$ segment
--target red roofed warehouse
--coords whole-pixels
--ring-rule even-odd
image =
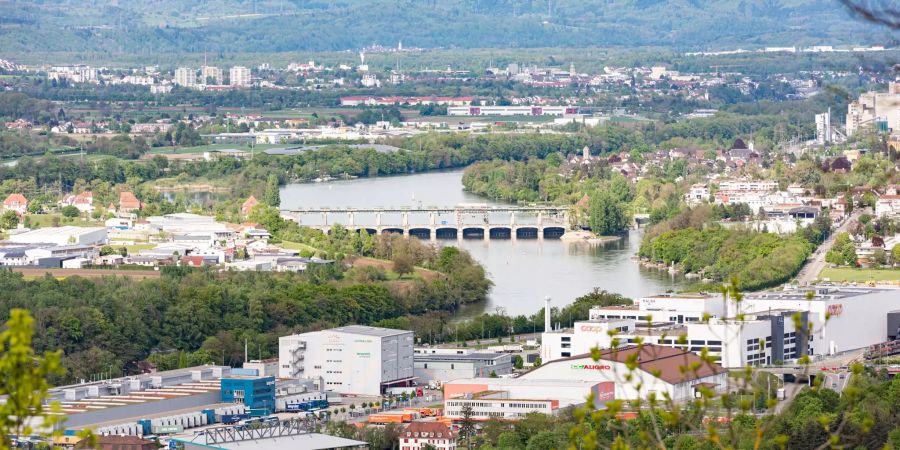
[[[615,398],[628,400],[646,396],[648,392],[655,392],[659,398],[666,392],[674,401],[684,401],[695,397],[696,391],[695,386],[700,385],[718,390],[725,389],[727,375],[726,370],[719,365],[706,363],[695,353],[682,349],[648,344],[641,347],[635,346],[606,350],[601,353],[599,361],[594,361],[589,354],[579,355],[549,362],[520,378],[531,380],[548,379],[598,381],[616,381]],[[638,366],[632,382],[626,382],[622,379],[628,372],[625,363],[631,355],[636,355]],[[639,383],[643,385],[640,393],[636,388]]]

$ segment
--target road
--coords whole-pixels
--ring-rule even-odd
[[[819,376],[823,377],[822,387],[834,390],[840,394],[848,385],[852,374],[850,369],[851,365],[862,360],[864,349],[860,349],[829,356],[812,362],[807,366],[764,367],[759,370],[778,375],[786,374]],[[808,386],[804,383],[785,382],[783,386],[785,390],[785,400],[779,402],[775,408],[775,413],[779,413],[790,404],[795,396]]]
[[[850,224],[858,219],[866,210],[859,208],[854,211],[849,218],[844,221],[838,228],[834,230],[831,234],[815,251],[811,256],[813,258],[808,261],[800,271],[796,278],[800,285],[810,284],[815,281],[826,264],[825,257],[827,253],[831,248],[836,238],[839,233],[846,232]]]

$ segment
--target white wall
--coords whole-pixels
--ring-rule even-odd
[[[293,357],[290,350],[297,347],[301,341],[307,342],[302,364],[304,370],[301,376],[309,378],[322,377],[325,383],[323,389],[343,393],[379,395],[382,382],[413,377],[413,332],[383,338],[378,336],[346,333],[330,330],[324,330],[293,336],[280,337],[279,342],[279,377],[291,377]]]

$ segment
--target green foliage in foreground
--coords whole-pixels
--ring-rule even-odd
[[[840,394],[817,383],[800,391],[790,405],[779,413],[774,412],[774,391],[764,382],[765,374],[748,371],[754,379],[735,395],[705,396],[682,405],[671,405],[660,399],[652,406],[645,403],[644,408],[633,416],[621,415],[623,403],[616,401],[610,409],[568,408],[554,416],[532,412],[516,422],[491,419],[478,423],[478,434],[471,439],[471,448],[481,450],[541,449],[619,450],[638,449],[708,450],[723,449],[809,450],[835,448],[856,449],[895,449],[900,447],[900,379],[890,380],[883,374],[857,368],[850,385]],[[373,449],[392,449],[401,435],[397,426],[358,428],[344,422],[331,422],[322,431],[335,435],[368,441]],[[458,448],[469,448],[469,442],[462,438]],[[725,419],[718,424],[714,418]]]
[[[678,265],[686,272],[697,273],[702,271],[705,277],[717,280],[738,279],[738,288],[751,290],[768,287],[787,281],[799,271],[811,251],[811,244],[799,236],[781,236],[775,234],[711,226],[703,230],[692,228],[670,231],[643,242],[638,255],[652,261]]]

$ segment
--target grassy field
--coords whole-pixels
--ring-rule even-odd
[[[853,282],[872,282],[895,281],[900,281],[900,269],[866,269],[844,268],[826,268],[819,274],[819,279],[827,279],[838,282],[842,281]]]
[[[319,250],[311,246],[301,243],[294,242],[288,241],[282,241],[280,245],[285,249],[305,251],[309,251],[315,253],[320,253]]]
[[[157,244],[145,243],[136,243],[132,245],[125,245],[126,250],[127,248],[128,255],[135,255],[139,254],[141,250],[146,250],[154,248],[158,245]],[[114,247],[118,247],[121,245],[115,245],[114,241],[109,244]]]
[[[31,228],[41,228],[54,226],[54,218],[58,218],[58,226],[64,226],[69,225],[87,227],[102,227],[106,224],[102,221],[96,221],[91,219],[83,220],[81,218],[69,219],[64,218],[61,214],[28,214],[26,216],[30,222]]]

